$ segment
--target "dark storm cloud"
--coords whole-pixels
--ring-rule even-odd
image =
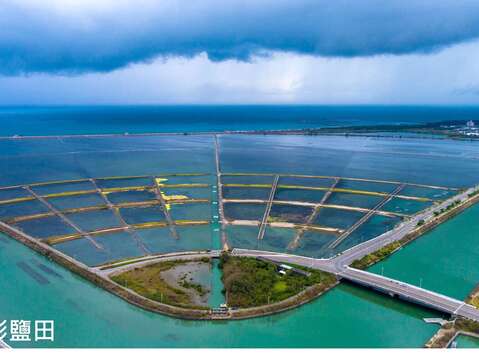
[[[214,61],[233,59],[248,61],[252,56],[266,56],[274,50],[330,57],[344,57],[431,52],[443,47],[479,37],[479,0],[426,0],[420,1],[386,0],[215,0],[112,1],[98,9],[100,2],[67,2],[49,0],[37,1],[2,0],[0,4],[0,74],[11,75],[40,72],[71,74],[89,72],[106,72],[137,62],[149,61],[157,57],[183,56],[188,58],[204,51]]]

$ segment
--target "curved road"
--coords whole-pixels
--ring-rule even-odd
[[[354,269],[349,266],[353,261],[361,258],[391,243],[398,241],[415,229],[419,221],[428,222],[434,220],[434,212],[444,208],[458,200],[462,202],[469,199],[469,194],[479,190],[479,186],[475,186],[439,204],[433,206],[418,214],[389,231],[379,236],[347,250],[330,259],[318,259],[289,254],[269,252],[256,250],[234,249],[233,254],[237,256],[245,256],[260,257],[275,261],[281,261],[333,273],[337,276],[367,287],[370,287],[393,296],[397,296],[405,300],[453,315],[459,315],[472,320],[479,321],[479,309],[459,300],[406,283],[365,271]]]

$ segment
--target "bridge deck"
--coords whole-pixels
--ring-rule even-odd
[[[346,267],[339,275],[339,276],[355,283],[381,291],[398,297],[404,300],[422,305],[452,315],[460,315],[479,322],[479,310],[466,303],[432,291],[427,290],[410,284],[368,272]]]

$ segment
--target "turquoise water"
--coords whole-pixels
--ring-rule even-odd
[[[479,348],[479,339],[477,338],[472,337],[463,335],[461,335],[456,338],[457,348]]]
[[[479,206],[475,205],[467,210],[462,214],[452,219],[411,243],[390,257],[370,268],[372,272],[379,273],[383,271],[385,276],[408,282],[415,285],[421,285],[425,288],[462,300],[466,297],[479,282],[479,269],[477,265],[479,257],[479,243],[478,239],[479,229]]]
[[[43,107],[0,107],[1,135],[11,136],[16,134],[25,135],[43,135],[109,133],[185,132],[206,131],[290,129],[339,126],[393,124],[411,124],[450,120],[467,120],[479,118],[479,108],[470,106],[306,106],[268,106],[254,105],[252,106],[87,106]]]
[[[438,326],[426,324],[421,318],[437,316],[436,314],[350,285],[341,285],[313,302],[298,309],[274,316],[230,322],[187,321],[175,319],[143,311],[96,287],[40,256],[13,240],[0,236],[0,262],[2,266],[0,306],[0,319],[54,319],[56,328],[56,339],[54,343],[10,344],[14,346],[57,347],[421,347],[436,330]],[[19,268],[17,262],[25,262],[49,282],[41,284]],[[37,264],[46,266],[56,272],[56,276],[43,272]]]
[[[211,269],[211,279],[210,283],[211,292],[209,295],[208,303],[210,307],[214,308],[218,308],[220,305],[225,303],[225,297],[222,292],[223,288],[223,284],[221,280],[222,275],[222,271],[219,267],[219,259],[213,259]]]

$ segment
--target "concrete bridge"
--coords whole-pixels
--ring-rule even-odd
[[[386,293],[391,296],[426,307],[445,313],[452,315],[458,315],[472,320],[479,321],[479,309],[476,308],[462,301],[434,292],[406,283],[369,272],[346,267],[339,275],[341,278],[346,279],[354,283],[382,292]]]

